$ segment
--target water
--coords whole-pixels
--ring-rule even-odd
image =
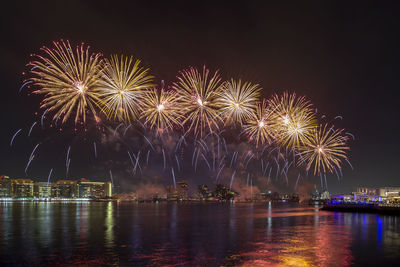
[[[101,203],[97,202],[79,203],[52,203],[10,202],[0,204],[0,261],[3,265],[122,265],[151,266],[170,265],[179,266],[183,265],[234,266],[238,265],[257,266],[394,266],[400,262],[400,217],[357,213],[347,213],[319,211],[314,207],[295,204],[169,204]]]

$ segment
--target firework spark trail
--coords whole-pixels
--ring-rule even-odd
[[[195,167],[194,165],[195,169],[195,173],[197,171],[197,167],[198,159],[200,152],[200,150],[198,150],[196,156],[195,163]]]
[[[340,178],[336,168],[337,167],[333,168],[334,171],[338,179],[339,182],[340,180]]]
[[[217,183],[220,174],[224,168],[225,166],[225,164],[223,165],[222,166],[218,172],[216,177],[216,181]]]
[[[35,121],[30,128],[30,129],[28,133],[28,138],[30,136],[34,126],[38,123]]]
[[[327,192],[328,190],[328,186],[327,181],[326,174],[324,174],[325,184]]]
[[[23,83],[21,87],[19,88],[18,93],[20,93],[22,91],[23,87],[24,87],[29,84],[34,82],[32,81],[25,81],[27,82]]]
[[[246,169],[249,163],[253,157],[253,155],[251,155],[248,160],[246,164],[245,163],[245,167]]]
[[[250,186],[249,185],[249,182],[250,174],[249,173],[247,174],[246,187]]]
[[[47,186],[49,185],[49,184],[53,169],[54,168],[51,168],[49,174],[48,173]]]
[[[343,177],[343,175],[342,171],[340,167],[338,167],[340,174],[341,177]]]
[[[197,149],[195,146],[194,151],[192,157],[192,166],[194,166],[194,162]]]
[[[297,190],[298,182],[300,178],[300,173],[299,173],[296,181],[294,190],[296,191]]]
[[[125,136],[127,131],[132,125],[133,124],[129,124],[124,131],[123,136]]]
[[[146,160],[146,165],[148,165],[149,160],[150,150],[147,151]]]
[[[152,144],[144,134],[143,136],[145,139],[149,144],[153,151],[155,151],[155,150]]]
[[[66,158],[66,164],[65,162],[66,168],[66,177],[68,177],[69,168],[70,160],[69,156],[70,152],[70,148],[72,147],[69,146],[67,151]]]
[[[275,180],[279,179],[278,178],[278,176],[280,169],[280,167],[278,163],[277,170]]]
[[[173,167],[171,167],[172,177],[173,178],[174,188],[176,188],[176,182],[175,175]]]
[[[13,142],[15,138],[22,129],[20,129],[16,131],[12,137],[10,143],[10,148],[13,144]]]
[[[203,153],[201,153],[201,154],[209,169],[211,170],[210,164],[209,163],[205,157]]]
[[[272,166],[271,166],[268,177],[268,183],[269,183],[271,176]]]
[[[48,109],[48,107],[43,113],[41,116],[41,127],[43,130],[44,120],[45,114],[47,113]]]
[[[345,159],[351,168],[353,171],[354,169],[352,165],[348,159],[347,158]]]
[[[133,159],[129,151],[127,151],[132,165],[132,171],[135,176],[135,172],[136,173],[134,168],[135,166],[134,161],[133,163]]]
[[[264,164],[263,159],[259,160],[261,161],[261,171],[263,174],[264,168]]]
[[[178,158],[176,154],[175,155],[175,159],[177,164],[178,170],[179,172],[180,170],[180,166]]]
[[[288,179],[287,174],[288,173],[284,172],[285,177],[287,185],[288,185]]]
[[[253,179],[250,180],[251,186],[250,185],[251,196],[251,201],[253,198]]]
[[[350,132],[346,132],[345,134],[351,136],[353,140],[355,140],[355,136],[351,133]]]
[[[230,168],[232,168],[232,166],[234,158],[236,152],[234,152],[234,154],[232,156],[230,164]]]
[[[93,142],[94,148],[94,153],[96,159],[97,157],[97,151],[96,142]]]
[[[33,159],[34,158],[29,158],[29,159],[26,165],[25,169],[25,173],[27,176],[27,170],[30,164]]]
[[[36,150],[40,144],[39,142],[34,148],[31,153],[25,169],[25,174],[27,174],[27,171],[29,167],[31,162],[34,158],[35,156],[34,154]]]
[[[71,159],[68,159],[67,165],[66,168],[66,177],[68,177],[69,170]]]
[[[113,135],[115,138],[117,130],[124,124],[122,123],[121,123],[114,129],[114,133]]]
[[[163,168],[165,171],[166,165],[166,157],[165,152],[163,147],[162,151],[163,157]]]
[[[113,177],[111,169],[110,168],[109,173],[112,185],[114,184],[113,179]]]
[[[66,164],[67,166],[68,162],[70,151],[71,146],[69,146],[67,150],[66,159]]]
[[[323,190],[323,186],[322,173],[320,173],[320,178],[321,186],[321,190]]]
[[[138,151],[137,155],[133,154],[133,156],[135,159],[134,173],[136,173],[136,172],[137,166],[142,174],[142,170],[139,162],[140,154],[141,151]]]
[[[263,176],[265,176],[267,170],[269,165],[269,162],[267,162],[266,166],[263,172]]]
[[[222,138],[224,144],[225,152],[228,153],[228,151],[226,143],[225,138]]]
[[[337,116],[333,119],[335,120],[338,119],[343,120],[343,117],[341,116]]]
[[[232,186],[236,171],[237,170],[235,170],[232,175],[231,177],[230,186],[230,191],[232,188]]]

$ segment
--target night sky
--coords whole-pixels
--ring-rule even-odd
[[[0,74],[1,79],[0,118],[0,173],[16,178],[25,177],[24,169],[35,142],[27,140],[27,132],[33,121],[37,120],[34,114],[38,109],[40,98],[28,95],[29,89],[25,88],[18,93],[24,77],[21,73],[28,70],[25,65],[30,59],[30,53],[37,53],[42,45],[50,46],[52,41],[61,39],[68,40],[74,45],[83,41],[91,46],[92,51],[102,52],[107,57],[113,53],[132,55],[141,59],[145,66],[150,67],[158,82],[163,79],[167,85],[174,81],[178,71],[191,66],[201,67],[205,65],[212,70],[219,69],[224,78],[238,77],[262,85],[264,97],[287,91],[307,96],[318,109],[319,116],[326,115],[330,120],[339,115],[343,116],[343,120],[333,120],[334,125],[354,134],[356,139],[350,142],[351,150],[349,155],[354,171],[346,163],[343,169],[343,178],[339,183],[335,176],[329,176],[329,190],[335,192],[347,192],[356,186],[400,186],[398,167],[400,162],[399,141],[398,92],[400,88],[400,43],[399,35],[400,25],[399,6],[386,1],[295,1],[277,1],[270,3],[247,1],[211,2],[197,1],[190,5],[183,1],[172,5],[169,0],[161,3],[146,1],[141,3],[134,1],[118,4],[114,1],[71,1],[58,1],[10,1],[2,13]],[[55,177],[60,178],[66,173],[63,167],[67,144],[53,136],[42,136],[43,141],[53,139],[54,144],[40,151],[27,176],[36,180],[46,180],[50,167],[55,166]],[[71,168],[71,177],[108,177],[108,172],[98,167],[80,167]],[[15,145],[11,149],[9,143],[12,136],[20,127],[24,131],[15,141]],[[74,155],[86,153],[75,148]],[[310,178],[309,183],[318,183],[318,179]],[[135,178],[129,178],[132,183],[136,183]],[[120,157],[126,158],[125,151]]]

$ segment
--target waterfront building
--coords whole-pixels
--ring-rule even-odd
[[[77,183],[76,181],[68,180],[60,180],[55,183],[52,184],[51,191],[51,196],[57,198],[73,198],[77,197]]]
[[[17,198],[32,198],[34,195],[34,182],[30,179],[11,179],[10,184],[11,192],[11,196]]]
[[[8,176],[0,176],[0,198],[10,197],[11,195],[11,182]]]
[[[176,187],[172,185],[167,186],[167,199],[170,200],[187,200],[188,198],[188,184],[183,180],[182,180],[177,183]]]
[[[236,194],[237,197],[238,195],[239,194],[235,192],[230,190],[229,188],[221,184],[217,184],[215,190],[215,197],[216,197],[220,200],[234,200]]]
[[[51,184],[46,182],[36,182],[34,185],[34,196],[38,198],[50,198],[51,196]]]
[[[211,190],[209,190],[208,186],[204,184],[198,186],[198,194],[200,199],[205,200],[206,200],[212,197],[212,193]]]
[[[112,197],[112,183],[110,182],[93,182],[83,178],[77,183],[78,189],[78,197],[81,198],[107,198]]]

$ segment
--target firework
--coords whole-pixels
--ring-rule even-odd
[[[273,124],[274,129],[277,131],[277,139],[280,144],[292,148],[297,148],[302,145],[311,134],[312,130],[316,127],[316,121],[311,102],[305,99],[305,97],[296,97],[295,93],[291,94],[285,93],[281,96],[276,95],[271,99],[270,99],[268,104],[272,112]]]
[[[179,102],[184,115],[183,124],[188,125],[188,129],[200,134],[201,138],[205,133],[207,131],[211,131],[216,128],[218,128],[218,124],[221,120],[221,119],[218,113],[219,108],[218,103],[218,93],[221,88],[221,79],[217,71],[211,76],[209,70],[204,67],[201,73],[196,68],[191,68],[188,70],[180,72],[180,76],[178,76],[178,82],[173,84],[173,88],[176,90],[180,97],[180,101]]]
[[[273,142],[276,135],[276,132],[273,126],[274,122],[270,112],[267,105],[267,100],[262,100],[264,101],[256,106],[256,112],[252,114],[250,118],[243,127],[243,131],[251,140],[255,140],[257,146],[261,145],[265,145],[266,143],[270,144]]]
[[[63,123],[69,118],[72,113],[75,113],[75,124],[80,119],[85,122],[87,110],[96,116],[96,107],[99,100],[96,88],[102,70],[101,63],[100,54],[93,54],[89,53],[89,47],[83,44],[79,45],[73,50],[69,42],[60,41],[62,42],[53,42],[54,48],[42,47],[45,56],[35,55],[36,59],[27,65],[32,67],[31,70],[33,77],[29,79],[39,88],[33,93],[45,95],[40,108],[48,108],[48,111],[55,111],[53,119],[62,116]]]
[[[167,91],[163,89],[159,90],[155,89],[147,91],[143,99],[141,113],[141,118],[144,119],[144,124],[148,126],[151,129],[157,129],[158,132],[162,132],[166,130],[171,129],[175,125],[181,124],[179,120],[182,112],[178,104],[179,98],[175,91]]]
[[[149,69],[143,69],[140,65],[140,60],[134,61],[132,56],[128,57],[114,55],[109,59],[105,59],[105,67],[103,73],[102,78],[99,82],[99,93],[101,97],[102,110],[104,111],[108,118],[116,119],[120,121],[125,121],[129,122],[138,117],[141,102],[143,101],[143,97],[147,89],[153,86],[153,77],[148,74]]]
[[[253,116],[255,111],[259,96],[262,89],[258,84],[252,84],[248,82],[236,81],[232,79],[232,80],[224,83],[220,92],[218,92],[218,100],[220,108],[220,115],[227,123],[232,122],[242,124],[247,120]]]
[[[346,151],[350,149],[347,145],[348,136],[342,136],[343,129],[333,131],[332,127],[327,129],[327,125],[312,129],[312,135],[307,139],[307,143],[303,146],[299,147],[298,155],[300,159],[297,164],[300,165],[305,164],[307,172],[314,164],[314,175],[324,173],[328,171],[332,173],[337,167],[340,171],[342,160],[347,159]]]

